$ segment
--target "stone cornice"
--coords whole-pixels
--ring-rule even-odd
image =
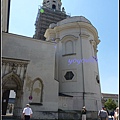
[[[30,61],[29,60],[25,60],[10,58],[6,58],[2,57],[2,77],[3,77],[12,72],[13,72],[19,76],[22,81],[25,79],[26,71],[27,71],[27,67]]]
[[[73,28],[79,28],[78,24],[77,23],[76,21],[75,23],[71,23],[65,24],[58,26],[54,27],[54,29],[57,33],[58,32],[62,30]]]
[[[88,30],[94,35],[96,41],[98,38],[98,33],[95,27],[91,24],[85,22],[81,22],[77,21],[79,22],[70,23],[61,25],[62,26],[58,26],[54,27],[55,32],[61,32],[59,31],[64,30],[72,28],[75,29],[73,28],[80,30],[78,29],[86,28]]]
[[[15,63],[18,64],[25,65],[29,64],[30,61],[28,60],[16,59],[12,58],[8,58],[2,57],[2,63],[9,63],[7,62],[11,63]]]
[[[87,38],[91,35],[84,34],[80,34],[79,33],[80,37],[85,38]]]

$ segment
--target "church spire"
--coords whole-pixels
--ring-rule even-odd
[[[46,7],[56,10],[62,11],[61,10],[61,6],[62,4],[61,0],[43,0],[43,6]]]

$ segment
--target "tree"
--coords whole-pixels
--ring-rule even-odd
[[[115,110],[117,106],[117,105],[114,100],[110,99],[108,99],[104,104],[105,107],[109,110]]]

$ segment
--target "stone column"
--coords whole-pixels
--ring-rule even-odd
[[[15,89],[16,94],[15,105],[13,106],[15,106],[13,115],[16,117],[21,117],[22,113],[22,106],[23,98],[23,94],[22,90],[18,90],[16,91]]]

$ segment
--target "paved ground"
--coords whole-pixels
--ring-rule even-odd
[[[24,120],[22,119],[16,119],[11,115],[13,114],[7,114],[6,116],[2,116],[2,120]],[[113,120],[113,116],[112,118],[110,115],[108,120]],[[34,120],[36,119],[32,119],[30,120]]]

